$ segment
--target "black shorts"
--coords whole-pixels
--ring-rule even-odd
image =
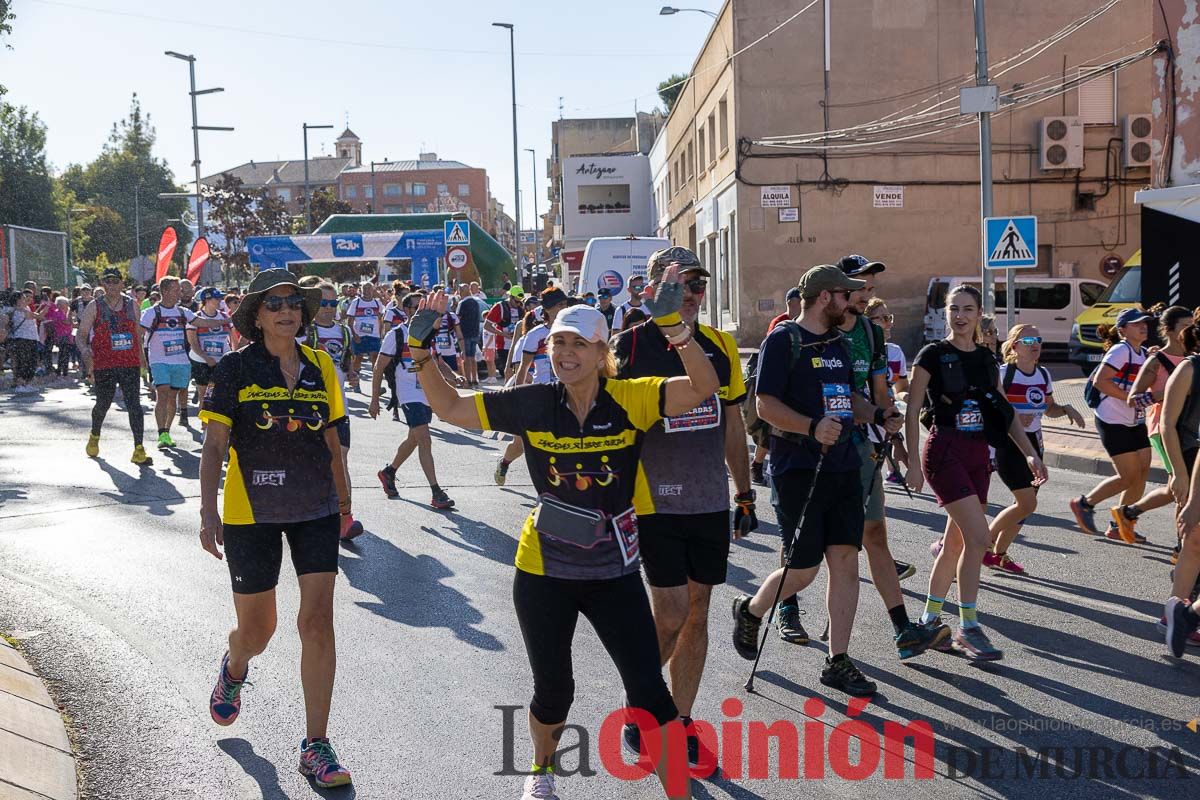
[[[495,352],[496,356],[495,363],[499,373],[503,374],[509,361],[509,348],[496,348]]]
[[[726,582],[732,525],[728,510],[697,514],[653,514],[638,517],[640,551],[647,580],[651,586],[663,588],[687,585],[689,579],[701,584],[718,585]]]
[[[821,472],[807,510],[804,506],[814,475],[814,470],[789,470],[772,477],[775,506],[784,553],[791,547],[790,568],[803,569],[819,566],[827,547],[834,545],[846,545],[861,550],[863,530],[865,519],[859,470],[845,472]],[[803,528],[796,534],[801,514],[804,518]],[[793,536],[797,540],[792,547]]]
[[[350,420],[349,416],[344,416],[335,423],[335,428],[337,432],[340,445],[345,448],[349,449],[351,445]]]
[[[1150,448],[1147,427],[1144,423],[1133,426],[1117,424],[1109,424],[1096,417],[1095,424],[1102,444],[1109,458]]]
[[[213,383],[213,374],[215,370],[215,366],[211,367],[205,362],[201,362],[191,361],[191,379],[199,386],[204,386]]]
[[[1005,447],[997,451],[996,456],[997,472],[1001,480],[1009,490],[1013,492],[1024,489],[1033,488],[1033,481],[1034,477],[1024,455],[1013,441],[1010,439],[1005,442]],[[1027,433],[1026,435],[1038,456],[1042,458],[1043,450],[1041,443],[1041,439],[1037,434]]]
[[[322,518],[294,523],[257,523],[245,525],[223,525],[225,558],[229,568],[233,592],[237,594],[253,594],[274,589],[277,584],[282,561],[282,536],[286,534],[293,564],[297,575],[338,571],[339,535],[339,514],[334,514]]]

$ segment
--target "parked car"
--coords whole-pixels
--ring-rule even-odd
[[[1127,308],[1152,305],[1142,299],[1142,274],[1141,252],[1140,248],[1129,259],[1093,304],[1077,315],[1071,330],[1068,361],[1078,365],[1085,374],[1089,374],[1102,359],[1104,352],[1097,330],[1101,324],[1113,324],[1120,313]]]

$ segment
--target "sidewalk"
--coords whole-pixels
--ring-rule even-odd
[[[75,761],[61,716],[45,687],[19,651],[0,638],[0,800],[74,800],[78,797]]]

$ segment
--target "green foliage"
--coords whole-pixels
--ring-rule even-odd
[[[686,84],[682,83],[690,77],[686,74],[674,74],[658,84],[657,89],[660,98],[664,104],[667,113],[669,114],[678,98],[678,97]]]
[[[44,229],[58,229],[53,198],[53,187],[46,161],[46,128],[37,115],[24,107],[16,107],[0,101],[0,223]]]
[[[251,236],[287,234],[291,229],[291,217],[287,204],[263,191],[252,191],[245,189],[242,180],[226,172],[215,184],[204,186],[202,192],[209,209],[206,226],[224,240],[223,244],[209,240],[215,255],[227,269],[227,280],[235,284],[249,278],[249,260],[245,248],[246,239]]]
[[[0,40],[11,33],[12,30],[11,21],[16,16],[11,13],[11,7],[12,3],[8,0],[0,0]],[[6,93],[5,87],[0,83],[0,98]],[[3,44],[4,48],[11,49],[11,45]]]
[[[347,214],[354,213],[352,206],[348,203],[337,198],[333,190],[328,187],[323,187],[312,192],[310,203],[311,207],[311,215],[314,229],[318,227],[330,216],[337,214]],[[305,222],[302,218],[299,222],[300,229],[293,232],[297,233],[307,233]]]

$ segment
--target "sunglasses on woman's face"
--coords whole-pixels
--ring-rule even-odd
[[[304,304],[304,299],[298,292],[287,296],[269,295],[262,302],[262,306],[271,312],[279,312],[285,305],[291,309],[300,309]]]
[[[873,322],[889,324],[893,323],[894,319],[894,315],[889,313],[887,314],[882,314],[873,316],[869,318]]]
[[[1025,336],[1017,339],[1018,343],[1029,346],[1038,345],[1042,344],[1043,338],[1039,336]]]

